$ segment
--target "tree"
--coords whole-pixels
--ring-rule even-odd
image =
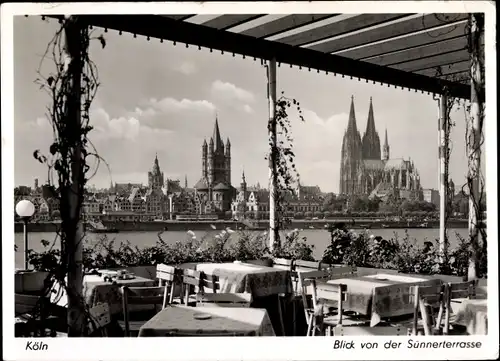
[[[296,211],[295,216],[294,218],[299,219],[303,219],[304,215],[302,212],[297,212]]]

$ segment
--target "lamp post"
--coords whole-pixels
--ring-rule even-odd
[[[35,206],[31,201],[27,200],[22,200],[18,202],[15,209],[17,214],[22,220],[24,225],[23,229],[24,233],[24,267],[27,271],[28,267],[28,234],[27,225],[29,221],[33,215],[35,211]]]

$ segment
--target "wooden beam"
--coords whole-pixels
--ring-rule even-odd
[[[410,14],[361,14],[323,26],[278,39],[280,43],[296,46],[301,46],[332,37],[342,35],[353,31],[357,31],[362,29],[389,21],[408,16]]]
[[[222,31],[186,22],[180,22],[170,19],[153,15],[86,15],[81,17],[90,25],[146,36],[185,43],[207,48],[234,53],[256,58],[269,60],[275,57],[277,62],[330,72],[411,89],[416,89],[432,93],[440,94],[445,86],[449,89],[450,95],[468,100],[470,96],[470,88],[462,84],[455,84],[426,76],[404,72],[399,70],[350,59],[335,55],[321,53],[305,48],[301,48],[262,39],[255,38],[227,31]]]
[[[306,25],[322,20],[339,15],[340,14],[292,14],[249,29],[248,29],[239,33],[241,34],[251,36],[258,38],[265,38]]]
[[[443,66],[442,65],[440,73],[444,76],[450,74],[462,72],[471,70],[470,69],[470,62],[471,61],[468,60],[464,61]],[[416,71],[416,73],[427,76],[435,77],[437,73],[435,68],[430,68],[432,69],[426,69],[418,71]]]
[[[467,39],[464,37],[457,38],[446,41],[420,47],[385,55],[380,56],[364,60],[373,64],[391,66],[399,63],[408,62],[409,60],[420,59],[436,56],[441,54],[444,58],[449,53],[461,50],[467,52]]]
[[[444,25],[448,23],[452,23],[467,19],[467,14],[429,14],[402,21],[398,23],[384,25],[372,30],[366,31],[339,39],[335,39],[312,46],[311,49],[314,50],[329,53],[351,48],[375,42],[424,30],[429,30],[435,27]]]
[[[254,14],[255,15],[235,14],[225,14],[227,15],[222,15],[210,20],[205,22],[200,25],[206,26],[220,30],[224,30],[258,18],[264,16],[263,14],[258,15]]]
[[[180,21],[189,19],[190,18],[196,15],[194,14],[188,14],[190,15],[184,14],[170,14],[166,15],[160,15],[162,16],[170,18],[176,20]]]
[[[391,68],[393,68],[405,71],[415,72],[421,70],[447,65],[464,61],[470,58],[467,50],[461,50],[455,52],[436,56],[423,59],[418,59],[393,65]]]
[[[425,45],[437,43],[446,40],[465,36],[465,30],[466,22],[460,22],[462,23],[455,24],[436,30],[431,30],[421,33],[413,34],[392,40],[388,40],[384,42],[365,46],[351,50],[344,50],[335,53],[344,57],[361,60],[394,52],[399,51],[407,50]]]

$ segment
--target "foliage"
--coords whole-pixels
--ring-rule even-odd
[[[307,237],[301,237],[299,231],[296,229],[285,234],[285,241],[277,247],[273,248],[272,256],[278,258],[283,258],[297,260],[314,261],[313,253],[314,251],[314,246],[307,243]]]
[[[380,237],[370,236],[366,233],[359,233],[346,229],[345,224],[338,224],[329,227],[330,243],[324,251],[322,261],[331,264],[343,264],[361,267],[369,267],[385,269],[392,269],[402,273],[438,274],[445,274],[463,277],[467,275],[470,253],[470,243],[457,234],[457,238],[461,240],[457,248],[451,251],[448,257],[441,259],[439,249],[439,240],[432,241],[425,241],[423,245],[419,245],[415,239],[410,239],[407,230],[401,240],[396,233],[392,239],[387,240]],[[486,254],[481,247],[478,252],[481,266],[480,271],[481,276],[487,276],[487,259]]]
[[[283,229],[285,216],[288,210],[287,201],[291,195],[295,193],[299,178],[295,163],[295,154],[293,150],[293,140],[291,128],[291,122],[289,117],[288,110],[293,105],[296,109],[299,118],[304,121],[300,104],[296,99],[287,98],[282,91],[281,97],[276,100],[275,117],[269,119],[268,126],[270,154],[266,157],[272,170],[272,177],[271,182],[276,188],[276,194],[275,205],[276,209],[275,216],[275,228],[272,230],[276,245],[272,247],[279,247],[280,239],[280,230]]]

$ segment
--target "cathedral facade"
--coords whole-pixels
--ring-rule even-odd
[[[340,193],[347,195],[365,195],[383,198],[391,194],[405,198],[420,198],[421,189],[419,174],[412,161],[401,158],[391,159],[387,132],[386,128],[384,142],[381,153],[381,145],[380,138],[375,126],[373,106],[371,97],[366,129],[362,137],[357,127],[354,104],[354,98],[352,97],[347,128],[344,134],[341,151],[340,180]]]
[[[236,192],[235,188],[231,184],[231,145],[228,137],[226,144],[222,141],[217,118],[216,118],[212,137],[208,144],[205,139],[202,146],[202,174],[200,179],[194,187],[198,201],[202,206],[200,210],[201,213],[218,212],[227,211],[231,209],[231,204]]]

